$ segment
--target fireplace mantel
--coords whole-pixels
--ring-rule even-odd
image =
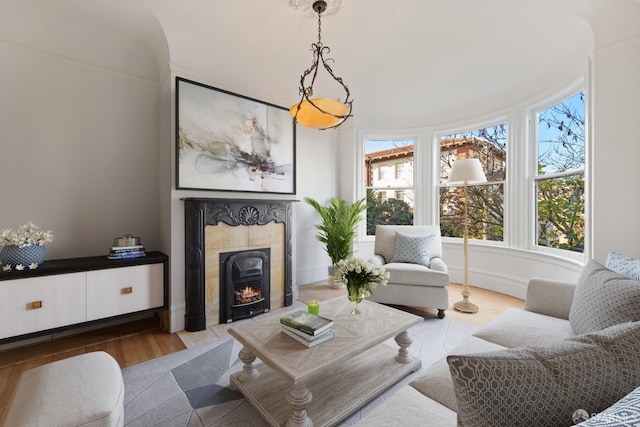
[[[232,226],[262,226],[272,222],[283,223],[285,231],[284,305],[289,306],[293,303],[291,205],[296,200],[229,199],[207,198],[184,198],[185,216],[185,294],[186,302],[185,329],[189,331],[198,331],[206,329],[205,296],[205,226],[222,223]]]

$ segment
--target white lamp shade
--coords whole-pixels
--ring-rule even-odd
[[[486,182],[487,180],[483,170],[479,159],[475,158],[468,158],[464,159],[458,159],[454,162],[448,178],[447,183],[452,184],[462,184],[466,183],[469,184]]]

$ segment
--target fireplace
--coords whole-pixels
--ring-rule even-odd
[[[270,248],[229,252],[220,254],[220,323],[227,323],[255,316],[270,311]]]
[[[270,248],[269,265],[270,269],[269,286],[269,305],[268,310],[291,305],[293,301],[292,270],[292,245],[291,204],[294,200],[252,200],[230,199],[186,198],[184,202],[185,212],[185,300],[186,304],[185,329],[189,331],[201,331],[214,324],[227,323],[227,316],[221,322],[223,309],[220,300],[221,289],[219,283],[223,274],[219,255],[222,253],[249,250],[259,251],[263,248]]]

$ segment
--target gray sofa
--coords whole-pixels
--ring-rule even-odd
[[[632,353],[640,353],[640,322],[627,321],[622,331],[617,325],[604,330],[611,333],[584,335],[576,335],[569,318],[578,311],[574,304],[575,284],[538,279],[531,279],[528,285],[524,309],[507,309],[451,351],[448,355],[427,368],[420,376],[398,390],[361,420],[357,426],[459,426],[572,425],[577,420],[574,411],[581,408],[560,408],[562,421],[540,421],[534,413],[542,409],[545,418],[567,393],[579,394],[599,387],[607,389],[608,396],[596,396],[597,401],[588,411],[589,415],[602,411],[640,384],[640,356]],[[484,407],[491,411],[510,410],[522,403],[523,417],[532,416],[533,423],[516,418],[512,421],[487,422],[503,415],[494,413],[482,419]],[[629,354],[612,362],[606,359],[612,355],[601,349],[604,343],[613,349],[620,335]],[[565,367],[556,368],[562,362],[578,372],[567,371],[567,378],[557,378]],[[597,364],[587,357],[583,363],[584,351],[599,354]],[[466,424],[459,419],[458,411],[465,411]],[[545,385],[538,390],[534,383],[540,379]],[[591,374],[590,369],[602,373],[602,377]],[[474,365],[476,360],[482,360],[483,366]],[[591,383],[579,384],[584,378]],[[636,288],[640,290],[640,283],[635,280]],[[617,319],[613,319],[611,324],[616,325]],[[523,389],[523,397],[517,394]],[[621,371],[610,373],[610,369]],[[605,407],[597,405],[607,402]],[[483,406],[483,400],[490,402]]]

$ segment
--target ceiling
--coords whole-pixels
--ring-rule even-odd
[[[401,128],[439,124],[494,113],[507,106],[538,98],[565,86],[583,73],[594,48],[640,35],[640,2],[636,0],[395,0],[344,0],[344,7],[334,15],[322,18],[322,42],[331,48],[334,72],[348,84],[354,103],[352,125],[372,128]],[[0,0],[0,42],[32,49],[161,83],[170,72],[285,107],[297,101],[300,74],[311,65],[310,45],[317,40],[317,20],[289,6],[289,0],[55,0]],[[320,97],[324,88],[331,96],[337,87],[328,80],[321,80],[315,91]]]

